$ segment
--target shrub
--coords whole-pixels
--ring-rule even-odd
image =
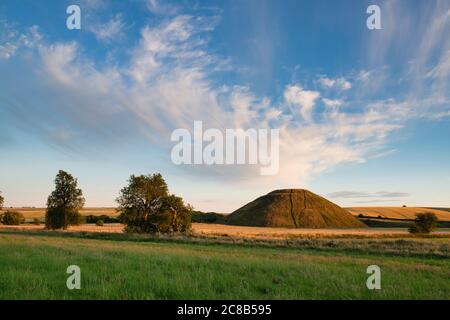
[[[109,216],[107,215],[102,215],[98,216],[92,215],[87,215],[86,217],[85,215],[86,223],[92,224],[93,223],[95,224],[98,220],[102,220],[105,223],[118,223],[120,222],[118,218]]]
[[[38,218],[34,218],[33,220],[33,224],[36,225],[40,225],[41,223],[40,219]]]
[[[1,215],[1,223],[3,223],[5,225],[19,225],[25,222],[25,219],[22,213],[13,211],[7,211]]]
[[[424,212],[426,213],[420,213],[416,215],[416,219],[414,221],[414,225],[409,228],[409,232],[412,233],[426,234],[431,232],[436,229],[438,220],[435,214],[428,212]]]
[[[96,225],[99,226],[103,226],[104,225],[104,221],[100,219],[96,221]]]
[[[101,220],[105,223],[117,223],[119,222],[118,218],[109,216],[107,215],[101,215],[97,217],[97,220]]]

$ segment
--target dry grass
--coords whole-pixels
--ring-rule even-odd
[[[415,219],[416,214],[426,212],[432,212],[437,216],[439,220],[444,221],[450,221],[450,212],[442,210],[424,208],[416,207],[354,207],[346,209],[355,216],[361,214],[368,217],[379,217],[395,219]]]
[[[256,227],[233,226],[218,224],[193,223],[191,232],[195,235],[215,237],[227,237],[257,239],[280,240],[310,238],[350,238],[354,237],[359,238],[387,238],[391,237],[395,238],[408,237],[410,236],[406,229],[394,228],[378,228],[348,229],[296,229],[278,228]],[[103,226],[98,226],[91,224],[86,224],[78,226],[71,226],[67,232],[84,232],[107,233],[123,233],[123,224],[106,224]],[[44,227],[34,225],[6,226],[0,225],[0,229],[31,231],[44,231]],[[440,230],[432,234],[446,237],[450,237],[450,230]]]
[[[224,236],[244,238],[267,239],[284,239],[307,238],[324,238],[347,237],[362,237],[366,238],[393,237],[398,237],[409,236],[407,229],[399,228],[382,228],[340,229],[315,229],[301,228],[297,229],[287,228],[248,227],[242,226],[234,226],[218,224],[207,224],[195,223],[193,226],[193,233],[201,235],[220,236]],[[448,235],[450,238],[450,230],[441,230],[433,234],[442,235]]]
[[[7,210],[18,211],[24,215],[25,219],[44,218],[46,209],[44,208],[5,208],[2,210],[0,210],[0,214],[1,213]],[[117,216],[118,214],[115,208],[84,208],[80,210],[81,215],[86,216],[91,215],[98,216],[103,215],[107,215],[113,217]]]

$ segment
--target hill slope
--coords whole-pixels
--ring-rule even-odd
[[[333,203],[307,190],[299,189],[285,189],[274,191],[262,196],[240,208],[228,216],[227,223],[235,225],[269,227],[298,228],[350,228],[365,227],[365,225],[355,218],[349,212]]]
[[[407,219],[411,220],[416,218],[416,214],[421,213],[428,212],[432,212],[437,216],[440,221],[450,221],[450,212],[443,209],[432,208],[410,207],[353,207],[347,209],[352,215],[357,216],[361,214],[367,217],[379,217],[391,219]]]

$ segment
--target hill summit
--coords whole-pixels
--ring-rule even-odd
[[[304,189],[284,189],[273,191],[249,203],[230,214],[227,219],[228,224],[236,225],[266,227],[301,228],[352,228],[365,227],[365,225],[344,209],[322,197]]]

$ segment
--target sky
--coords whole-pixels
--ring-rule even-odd
[[[303,1],[298,0],[182,1],[137,0],[121,1],[96,0],[64,1],[1,0],[0,5],[0,186],[7,206],[44,206],[53,186],[54,178],[60,168],[76,176],[86,199],[86,207],[115,206],[115,199],[131,174],[149,174],[160,172],[167,181],[170,192],[180,195],[197,210],[229,213],[261,195],[278,188],[306,188],[342,206],[421,206],[450,207],[450,1],[377,0]],[[279,171],[273,175],[261,175],[259,165],[175,164],[171,156],[174,145],[170,135],[177,129],[193,130],[194,121],[202,121],[204,129],[279,130]],[[66,8],[78,4],[81,15],[81,29],[68,30]],[[379,5],[381,29],[369,29],[367,7]]]

